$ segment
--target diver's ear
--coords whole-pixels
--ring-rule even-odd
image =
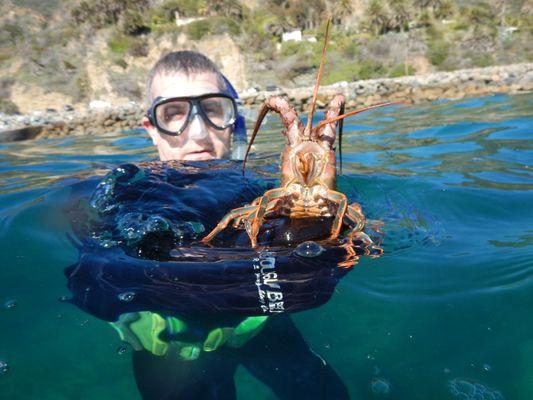
[[[154,145],[157,146],[159,141],[161,138],[160,134],[156,127],[153,126],[147,117],[143,117],[141,121],[142,126],[143,126],[148,133],[151,138]]]

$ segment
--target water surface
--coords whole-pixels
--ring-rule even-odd
[[[384,255],[377,259],[364,259],[341,280],[331,300],[323,307],[295,314],[294,319],[313,349],[332,364],[349,389],[352,398],[429,399],[529,399],[533,389],[533,281],[533,178],[531,168],[533,157],[533,95],[490,97],[375,110],[346,121],[343,142],[343,173],[338,179],[338,189],[360,202],[368,219],[384,222]],[[0,372],[0,397],[14,399],[57,399],[138,398],[130,363],[130,350],[119,355],[120,340],[109,325],[60,300],[69,294],[63,269],[77,260],[77,252],[65,234],[71,229],[61,207],[71,194],[71,185],[104,174],[121,163],[147,161],[157,157],[148,136],[140,130],[129,133],[44,139],[0,144],[0,359],[8,364],[7,372]],[[267,180],[277,178],[280,154],[283,144],[279,119],[273,114],[257,137],[251,168],[260,169]],[[241,368],[236,376],[239,398],[273,399],[272,392]]]

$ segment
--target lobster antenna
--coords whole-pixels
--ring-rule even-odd
[[[325,120],[321,121],[315,128],[315,130],[319,130],[321,128],[326,125],[343,119],[350,116],[366,111],[377,108],[393,105],[404,104],[408,104],[404,101],[396,101],[394,102],[386,102],[350,111],[350,112]]]
[[[246,162],[253,143],[264,118],[268,112],[269,108],[267,104],[265,103],[260,110],[253,131],[251,138],[246,151],[243,163],[243,177],[245,173]]]
[[[339,154],[340,168],[339,170],[341,175],[342,173],[342,137],[344,120],[342,118],[338,124],[339,132]],[[345,102],[343,102],[340,109],[339,114],[344,114],[345,110]]]
[[[327,21],[325,36],[324,44],[323,46],[321,59],[319,68],[314,89],[312,101],[310,105],[308,121],[307,120],[306,132],[311,132],[313,116],[315,108],[318,92],[323,71],[323,66],[324,66],[326,50],[328,39],[329,29],[331,21],[331,16]]]

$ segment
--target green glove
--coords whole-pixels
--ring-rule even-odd
[[[159,314],[147,311],[142,312],[122,314],[117,321],[110,324],[117,330],[121,339],[131,344],[135,351],[139,351],[144,349],[158,356],[165,356],[171,347],[177,351],[179,358],[186,360],[196,360],[200,355],[202,350],[206,352],[215,351],[224,344],[236,348],[241,347],[260,332],[267,320],[268,316],[249,317],[235,327],[229,327],[215,328],[209,332],[204,342],[195,342],[191,343],[178,341],[166,342],[159,338],[161,332],[166,331],[172,335],[184,332],[189,328],[186,323],[175,317],[162,318]]]

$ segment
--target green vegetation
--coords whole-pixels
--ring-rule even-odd
[[[92,28],[97,29],[116,24],[123,33],[130,34],[142,33],[148,29],[147,23],[143,16],[148,12],[150,4],[150,0],[81,0],[78,5],[74,6],[71,11],[73,22],[79,24],[88,23]]]
[[[205,20],[200,20],[191,23],[188,25],[186,31],[189,37],[193,40],[200,40],[209,33],[211,29],[211,25],[209,21]]]
[[[491,54],[489,49],[497,50],[497,35],[499,24],[506,18],[510,20],[509,13],[501,15],[502,10],[483,0],[472,3],[458,3],[451,0],[371,0],[362,14],[354,20],[350,2],[346,0],[267,0],[262,7],[249,9],[244,1],[232,0],[166,0],[153,2],[153,7],[146,11],[146,0],[132,4],[131,0],[96,0],[101,6],[101,17],[93,16],[94,22],[114,20],[117,32],[109,44],[114,53],[133,53],[134,41],[128,40],[147,25],[151,31],[160,33],[183,32],[192,40],[201,40],[207,37],[227,32],[236,40],[248,59],[263,63],[271,63],[282,80],[293,81],[299,75],[313,73],[319,64],[325,23],[330,13],[334,15],[334,25],[330,35],[328,58],[336,67],[327,69],[324,75],[324,84],[342,80],[348,81],[386,76],[395,77],[416,72],[410,63],[409,40],[418,43],[423,40],[427,49],[424,55],[435,69],[491,65],[498,61],[498,57]],[[282,33],[299,28],[305,34],[316,38],[316,42],[285,42],[280,45]],[[203,17],[179,29],[174,22],[177,15],[181,17]],[[530,29],[516,9],[513,15],[524,31]],[[385,38],[395,34],[404,35],[394,41]],[[82,1],[77,8],[89,7]],[[346,21],[356,22],[351,26],[345,26]],[[136,53],[144,54],[141,45]],[[483,47],[482,52],[474,46]],[[115,2],[115,8],[108,5]],[[110,10],[118,10],[114,15]]]
[[[15,81],[12,77],[5,77],[0,79],[0,112],[10,114],[18,113],[19,111],[17,106],[9,99],[9,95],[11,88]]]
[[[472,64],[472,66],[477,67],[487,67],[494,64],[494,60],[491,54],[484,53],[486,54],[476,54],[471,56]]]
[[[430,61],[433,65],[438,66],[442,65],[448,56],[450,51],[450,47],[449,43],[442,39],[433,39],[428,42],[428,52],[427,54]]]
[[[398,64],[390,69],[388,75],[388,76],[392,78],[399,77],[407,75],[414,75],[415,71],[413,67],[409,65],[406,68],[405,64]]]
[[[1,113],[10,114],[14,114],[19,113],[19,110],[17,106],[11,100],[3,98],[0,98],[0,111]]]
[[[14,45],[24,37],[24,31],[22,27],[17,24],[8,22],[4,24],[4,25],[0,27],[0,45],[4,44],[5,45],[11,44]]]
[[[132,48],[133,42],[131,38],[123,34],[117,33],[111,37],[108,43],[109,48],[113,53],[122,54],[126,53]]]
[[[181,35],[186,35],[189,41],[210,40],[214,35],[229,34],[240,48],[247,65],[249,82],[262,86],[270,84],[289,85],[312,84],[320,59],[326,21],[329,15],[333,16],[323,84],[381,77],[394,77],[425,71],[458,69],[533,60],[533,6],[523,0],[507,0],[504,5],[493,0],[369,0],[362,3],[363,9],[353,10],[351,0],[266,0],[262,2],[246,2],[242,0],[78,0],[64,3],[67,10],[47,11],[52,18],[36,18],[26,15],[5,19],[0,24],[0,63],[8,67],[18,56],[22,61],[17,77],[46,88],[73,94],[78,98],[95,95],[88,86],[90,81],[83,73],[83,54],[98,54],[96,43],[107,43],[108,51],[101,52],[102,64],[113,67],[112,87],[136,93],[140,91],[132,82],[132,70],[140,68],[134,75],[142,80],[148,66],[130,57],[146,57],[154,44],[160,39],[166,43],[176,43]],[[282,42],[282,34],[293,30],[301,30],[304,38],[299,42]],[[176,16],[183,18],[199,17],[197,21],[181,26],[176,25]],[[67,18],[57,18],[60,12],[67,14]]]

